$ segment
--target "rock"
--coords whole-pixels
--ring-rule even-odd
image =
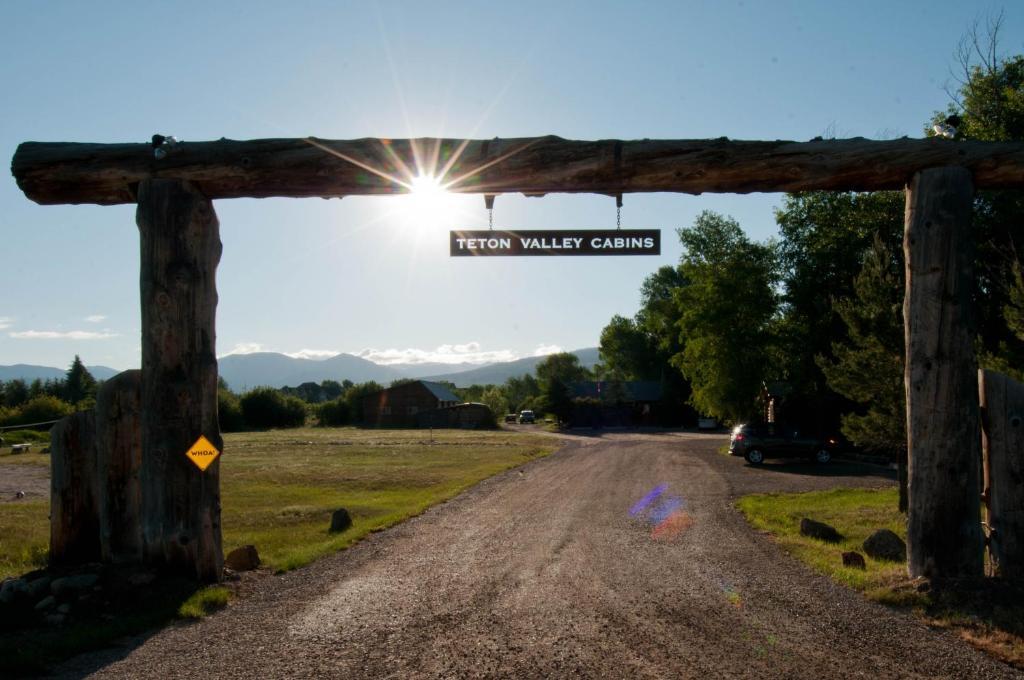
[[[887,529],[878,529],[862,543],[865,553],[875,559],[902,562],[906,562],[906,544],[897,534]]]
[[[346,531],[352,525],[352,521],[351,517],[346,509],[342,508],[337,510],[332,514],[331,520],[330,533]]]
[[[54,614],[50,614],[45,617],[45,621],[50,624],[56,626],[62,625],[67,617],[64,614],[56,613]]]
[[[18,491],[16,492],[15,497],[17,499],[21,499],[25,498],[26,494],[24,491]]]
[[[812,520],[808,518],[802,518],[800,524],[800,534],[806,536],[829,542],[839,542],[842,538],[835,528],[823,523]]]
[[[256,549],[253,545],[246,545],[232,551],[226,556],[224,564],[228,568],[234,571],[249,571],[257,568],[261,562]]]
[[[56,599],[53,595],[48,595],[37,603],[34,608],[38,611],[43,611],[48,609],[52,607],[56,604]]]
[[[135,587],[148,585],[154,582],[156,578],[156,574],[152,572],[140,572],[129,575],[127,581],[130,585]]]
[[[98,574],[79,574],[81,575],[69,576],[56,579],[50,584],[51,593],[58,598],[66,598],[76,595],[80,592],[91,588],[96,585],[99,579]]]
[[[29,581],[27,582],[28,595],[30,599],[36,601],[45,596],[49,593],[50,587],[52,580],[49,576],[42,576]]]
[[[71,605],[69,603],[65,603],[57,606],[57,612],[61,614],[66,614],[70,613],[71,609]]]
[[[843,565],[847,567],[866,569],[866,564],[863,556],[859,553],[855,551],[842,553]]]
[[[0,603],[8,604],[28,598],[28,586],[24,579],[19,578],[5,580],[0,588]]]

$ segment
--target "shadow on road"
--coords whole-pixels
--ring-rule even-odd
[[[746,464],[747,468],[754,470],[773,473],[827,477],[862,477],[869,476],[892,480],[896,480],[896,471],[877,465],[850,461],[834,460],[827,464],[820,464],[803,460],[778,459],[767,461],[761,465],[757,466]]]

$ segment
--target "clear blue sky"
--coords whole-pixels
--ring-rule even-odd
[[[832,129],[837,136],[920,136],[933,110],[945,108],[955,46],[971,23],[999,11],[1001,4],[962,2],[759,2],[755,0],[694,2],[247,2],[7,2],[0,4],[0,152],[8,160],[21,141],[141,142],[158,132],[189,140],[313,135],[328,138],[435,136],[491,138],[554,134],[569,138],[671,138],[808,139]],[[752,237],[763,240],[777,233],[772,210],[781,195],[689,195],[627,195],[622,226],[663,229],[663,256],[636,258],[448,258],[447,229],[487,226],[482,197],[459,197],[450,217],[413,218],[402,197],[217,201],[225,252],[218,273],[218,354],[245,347],[286,352],[361,352],[377,358],[452,356],[515,358],[548,346],[572,349],[594,345],[612,314],[633,315],[644,276],[681,255],[674,232],[706,208],[734,216]],[[0,188],[0,362],[66,366],[76,352],[89,363],[128,369],[139,361],[138,242],[133,206],[38,206],[25,199],[9,176]],[[609,228],[615,224],[614,200],[595,196],[501,197],[496,201],[496,228]],[[1007,2],[1001,45],[1004,54],[1024,53],[1024,5]]]

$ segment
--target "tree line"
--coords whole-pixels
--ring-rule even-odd
[[[842,432],[857,445],[899,457],[905,450],[903,290],[904,286],[903,237],[905,198],[902,192],[808,192],[788,194],[775,214],[780,236],[762,243],[750,239],[732,217],[702,212],[691,226],[676,231],[684,250],[678,265],[662,267],[647,277],[640,290],[640,310],[632,319],[615,315],[601,333],[600,352],[608,371],[623,379],[650,379],[672,374],[687,402],[704,414],[732,423],[762,418],[766,398],[775,397],[783,420],[802,427]],[[1024,284],[1020,259],[1024,241],[1024,195],[1014,191],[978,191],[974,199],[976,349],[981,365],[1021,378],[1024,355]],[[962,70],[948,110],[935,113],[925,129],[930,137],[938,123],[955,124],[955,136],[942,143],[956,144],[959,140],[1024,141],[1024,56],[996,57],[994,29],[991,49],[968,50],[980,44],[975,35],[957,55]]]
[[[75,411],[90,408],[94,405],[96,392],[100,384],[85,367],[77,354],[64,377],[45,380],[37,379],[30,382],[20,379],[0,382],[0,427],[5,427],[53,421],[61,418]]]

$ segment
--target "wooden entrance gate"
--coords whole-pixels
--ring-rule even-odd
[[[80,500],[104,507],[136,498],[135,537],[122,541],[121,559],[136,560],[212,582],[222,577],[218,462],[202,473],[182,454],[201,433],[220,446],[216,408],[215,271],[222,250],[212,200],[242,197],[335,197],[405,193],[409,187],[402,179],[425,158],[436,159],[451,192],[497,194],[678,192],[687,193],[906,190],[905,252],[906,272],[905,323],[909,474],[908,549],[911,576],[981,576],[983,540],[979,506],[981,426],[970,292],[972,287],[970,218],[974,189],[1024,188],[1024,143],[953,141],[944,139],[771,141],[694,140],[578,141],[541,137],[508,140],[402,139],[321,140],[316,138],[138,144],[22,143],[14,155],[11,169],[26,197],[41,204],[136,204],[141,243],[142,360],[137,459],[131,459],[132,436],[110,425],[111,413],[103,413],[91,423],[66,423],[58,434],[71,441],[97,440],[96,462],[63,461],[79,469],[122,470],[138,465],[137,489],[125,481],[95,483],[95,501],[81,500],[73,490],[75,474],[53,475],[69,491],[56,501]],[[69,515],[55,507],[51,544],[92,546],[110,528],[87,522],[60,522]],[[109,403],[132,402],[128,393],[105,397]],[[55,554],[72,561],[78,553],[65,550]],[[94,436],[97,423],[107,435]]]

